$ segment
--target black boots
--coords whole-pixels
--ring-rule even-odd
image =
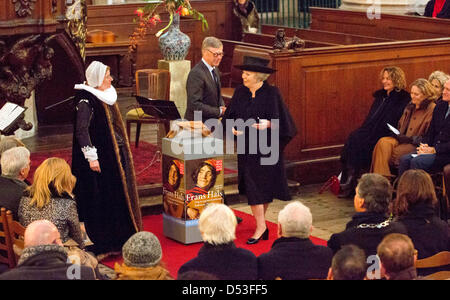
[[[339,198],[349,198],[353,196],[354,194],[357,183],[358,174],[357,170],[351,167],[346,167],[343,169],[343,173],[341,177],[340,190],[338,197]]]

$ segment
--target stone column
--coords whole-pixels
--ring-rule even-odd
[[[415,11],[416,7],[416,0],[342,0],[342,4],[340,7],[340,9],[356,11],[362,11],[366,12],[371,15],[378,14],[405,14],[410,13]]]
[[[187,108],[187,97],[186,86],[187,78],[191,68],[191,63],[189,60],[173,61],[162,60],[158,60],[158,69],[165,69],[170,71],[171,80],[170,85],[170,100],[175,102],[175,106],[176,105],[181,116],[183,117]]]

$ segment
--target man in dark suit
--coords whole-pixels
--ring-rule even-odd
[[[28,175],[30,168],[30,151],[24,147],[14,147],[4,152],[1,157],[1,164],[2,174],[0,177],[0,206],[12,211],[13,215],[13,218],[17,220],[17,212],[23,192],[26,189],[27,185],[24,181]]]
[[[354,206],[356,213],[350,222],[346,224],[346,229],[342,232],[333,234],[328,241],[328,246],[336,253],[345,245],[353,244],[365,251],[366,256],[376,255],[377,251],[377,246],[386,235],[392,233],[398,233],[407,234],[407,229],[403,224],[392,222],[388,215],[389,209],[389,205],[392,195],[392,188],[389,181],[383,176],[373,173],[367,173],[362,176],[358,183],[354,200]]]
[[[194,121],[194,112],[198,111],[201,112],[202,120],[204,122],[209,119],[217,119],[222,116],[226,109],[220,90],[221,92],[220,76],[217,68],[222,60],[223,54],[223,46],[220,40],[214,37],[206,37],[202,44],[202,59],[189,73],[186,86],[187,90],[187,109],[184,118],[190,121]]]
[[[309,238],[312,228],[312,216],[309,208],[297,201],[289,204],[280,211],[278,218],[278,234],[280,238],[275,240],[270,251],[258,257],[258,278],[266,280],[272,280],[278,277],[285,280],[325,279],[331,263],[333,255],[331,249],[323,246],[314,245]]]
[[[409,169],[422,169],[426,171],[441,171],[446,164],[450,163],[450,79],[444,85],[442,100],[436,106],[434,110],[430,126],[423,140],[423,141],[417,149],[417,153],[405,155],[400,158],[399,172],[399,176]]]

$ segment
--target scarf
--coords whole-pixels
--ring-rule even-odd
[[[88,85],[84,84],[77,84],[73,87],[78,90],[84,90],[92,94],[98,98],[100,100],[106,104],[110,106],[114,105],[117,100],[117,93],[114,87],[112,86],[108,89],[104,91],[99,90]]]
[[[134,267],[130,267],[124,264],[120,265],[117,263],[115,263],[114,269],[117,275],[117,280],[173,280],[169,273],[166,269],[159,265],[154,267],[142,268]]]
[[[67,257],[67,253],[64,247],[57,245],[53,245],[48,244],[50,245],[45,245],[33,246],[25,248],[22,253],[18,262],[18,265],[20,265],[31,258],[32,258],[43,253],[57,252]]]
[[[446,0],[435,0],[435,3],[432,16],[434,18],[438,17],[437,16],[441,11],[444,5]]]

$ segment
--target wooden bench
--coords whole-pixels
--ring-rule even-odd
[[[275,41],[275,35],[273,34],[267,34],[249,33],[245,33],[243,36],[243,41],[249,43],[266,45],[272,47]],[[335,43],[317,41],[313,40],[303,39],[305,42],[305,48],[313,48],[322,47],[335,46],[340,45]],[[286,38],[291,38],[295,33],[293,34],[286,34]]]

